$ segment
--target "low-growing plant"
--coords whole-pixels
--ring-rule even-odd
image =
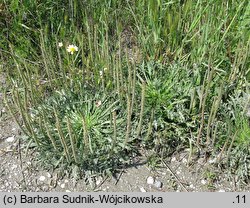
[[[29,132],[31,128],[36,138],[31,137],[32,141],[30,145],[35,146],[44,154],[48,154],[55,166],[61,163],[75,164],[81,167],[86,171],[94,173],[104,173],[102,174],[112,173],[120,167],[118,166],[129,161],[130,143],[124,143],[125,137],[124,132],[126,129],[126,114],[116,94],[110,95],[93,91],[83,90],[79,93],[64,90],[56,92],[40,105],[31,108],[29,112],[29,125],[24,125],[25,131]]]
[[[194,122],[191,118],[193,115],[189,112],[189,108],[191,96],[191,90],[193,77],[191,77],[188,69],[180,64],[172,65],[150,62],[146,65],[141,65],[140,75],[141,79],[145,80],[146,85],[145,92],[145,112],[149,124],[146,137],[146,143],[149,142],[159,150],[164,150],[165,154],[169,154],[176,151],[177,146],[181,144],[183,145],[188,143],[188,137],[190,137],[190,130],[194,131]]]
[[[249,103],[249,95],[244,93],[239,93],[242,91],[239,91],[230,98],[230,102],[226,105],[228,112],[227,116],[231,119],[231,123],[226,127],[232,129],[228,136],[231,137],[230,142],[228,142],[228,147],[226,153],[225,151],[226,158],[225,162],[231,173],[237,175],[238,180],[246,182],[247,184],[250,180],[250,130],[249,119],[247,116],[246,111],[248,107]]]

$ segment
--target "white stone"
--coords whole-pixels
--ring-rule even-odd
[[[215,163],[216,162],[216,158],[212,159],[211,158],[208,162],[211,164]]]
[[[154,186],[157,188],[162,188],[163,184],[161,181],[155,181]]]
[[[183,158],[182,161],[183,163],[187,163],[187,159],[185,158]]]
[[[15,140],[15,136],[10,136],[12,137],[9,137],[5,140],[10,143],[14,141]]]
[[[140,189],[141,192],[146,192],[146,191],[142,186]]]
[[[40,176],[39,180],[41,181],[45,181],[46,177],[44,176]]]
[[[65,188],[65,184],[61,184],[60,186],[63,190]]]
[[[171,162],[175,162],[176,161],[176,157],[173,157],[171,160]]]
[[[151,176],[150,175],[147,179],[147,184],[151,185],[154,184],[154,178]]]
[[[189,187],[192,189],[194,189],[195,188],[193,184],[192,183]]]
[[[201,184],[205,185],[207,182],[206,180],[202,179],[201,182]]]
[[[102,182],[101,178],[98,178],[96,181],[96,185],[98,185]]]
[[[225,192],[225,190],[221,189],[217,192]]]

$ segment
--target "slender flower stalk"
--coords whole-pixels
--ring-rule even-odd
[[[145,98],[145,94],[146,86],[145,81],[143,81],[142,86],[141,98],[141,102],[140,107],[141,105],[140,116],[139,123],[137,129],[137,138],[141,133],[142,126],[143,116],[144,110]]]

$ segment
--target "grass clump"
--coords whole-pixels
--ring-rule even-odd
[[[236,175],[238,179],[239,179],[246,183],[249,181],[250,171],[250,162],[249,158],[250,152],[249,153],[250,147],[250,130],[249,117],[247,117],[246,113],[249,109],[249,94],[241,93],[243,92],[239,92],[233,95],[230,99],[230,101],[227,105],[227,121],[228,125],[227,126],[234,134],[231,135],[226,142],[228,148],[226,154],[228,160],[225,161],[226,165],[232,173]],[[229,122],[229,118],[230,120],[232,122]]]
[[[83,89],[79,95],[71,91],[59,91],[50,97],[46,102],[31,109],[31,116],[30,120],[31,126],[35,133],[37,138],[37,145],[40,151],[44,152],[45,154],[49,153],[50,157],[57,165],[59,160],[63,163],[74,164],[84,168],[84,170],[94,173],[104,173],[102,174],[112,173],[124,163],[129,162],[129,157],[130,143],[124,144],[124,132],[126,129],[126,115],[117,96],[95,93],[91,91]]]
[[[170,65],[157,62],[148,62],[146,66],[142,64],[140,72],[140,78],[144,80],[146,84],[145,95],[145,119],[145,126],[148,126],[147,133],[145,134],[147,146],[149,147],[153,145],[157,150],[164,149],[164,154],[169,154],[176,150],[178,145],[188,143],[188,139],[190,130],[194,124],[191,118],[193,114],[189,111],[193,77],[191,77],[190,71],[184,66],[180,64]]]

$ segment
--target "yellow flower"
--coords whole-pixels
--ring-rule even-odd
[[[74,45],[69,45],[67,49],[67,51],[71,54],[72,54],[77,51],[78,51],[78,47]]]

